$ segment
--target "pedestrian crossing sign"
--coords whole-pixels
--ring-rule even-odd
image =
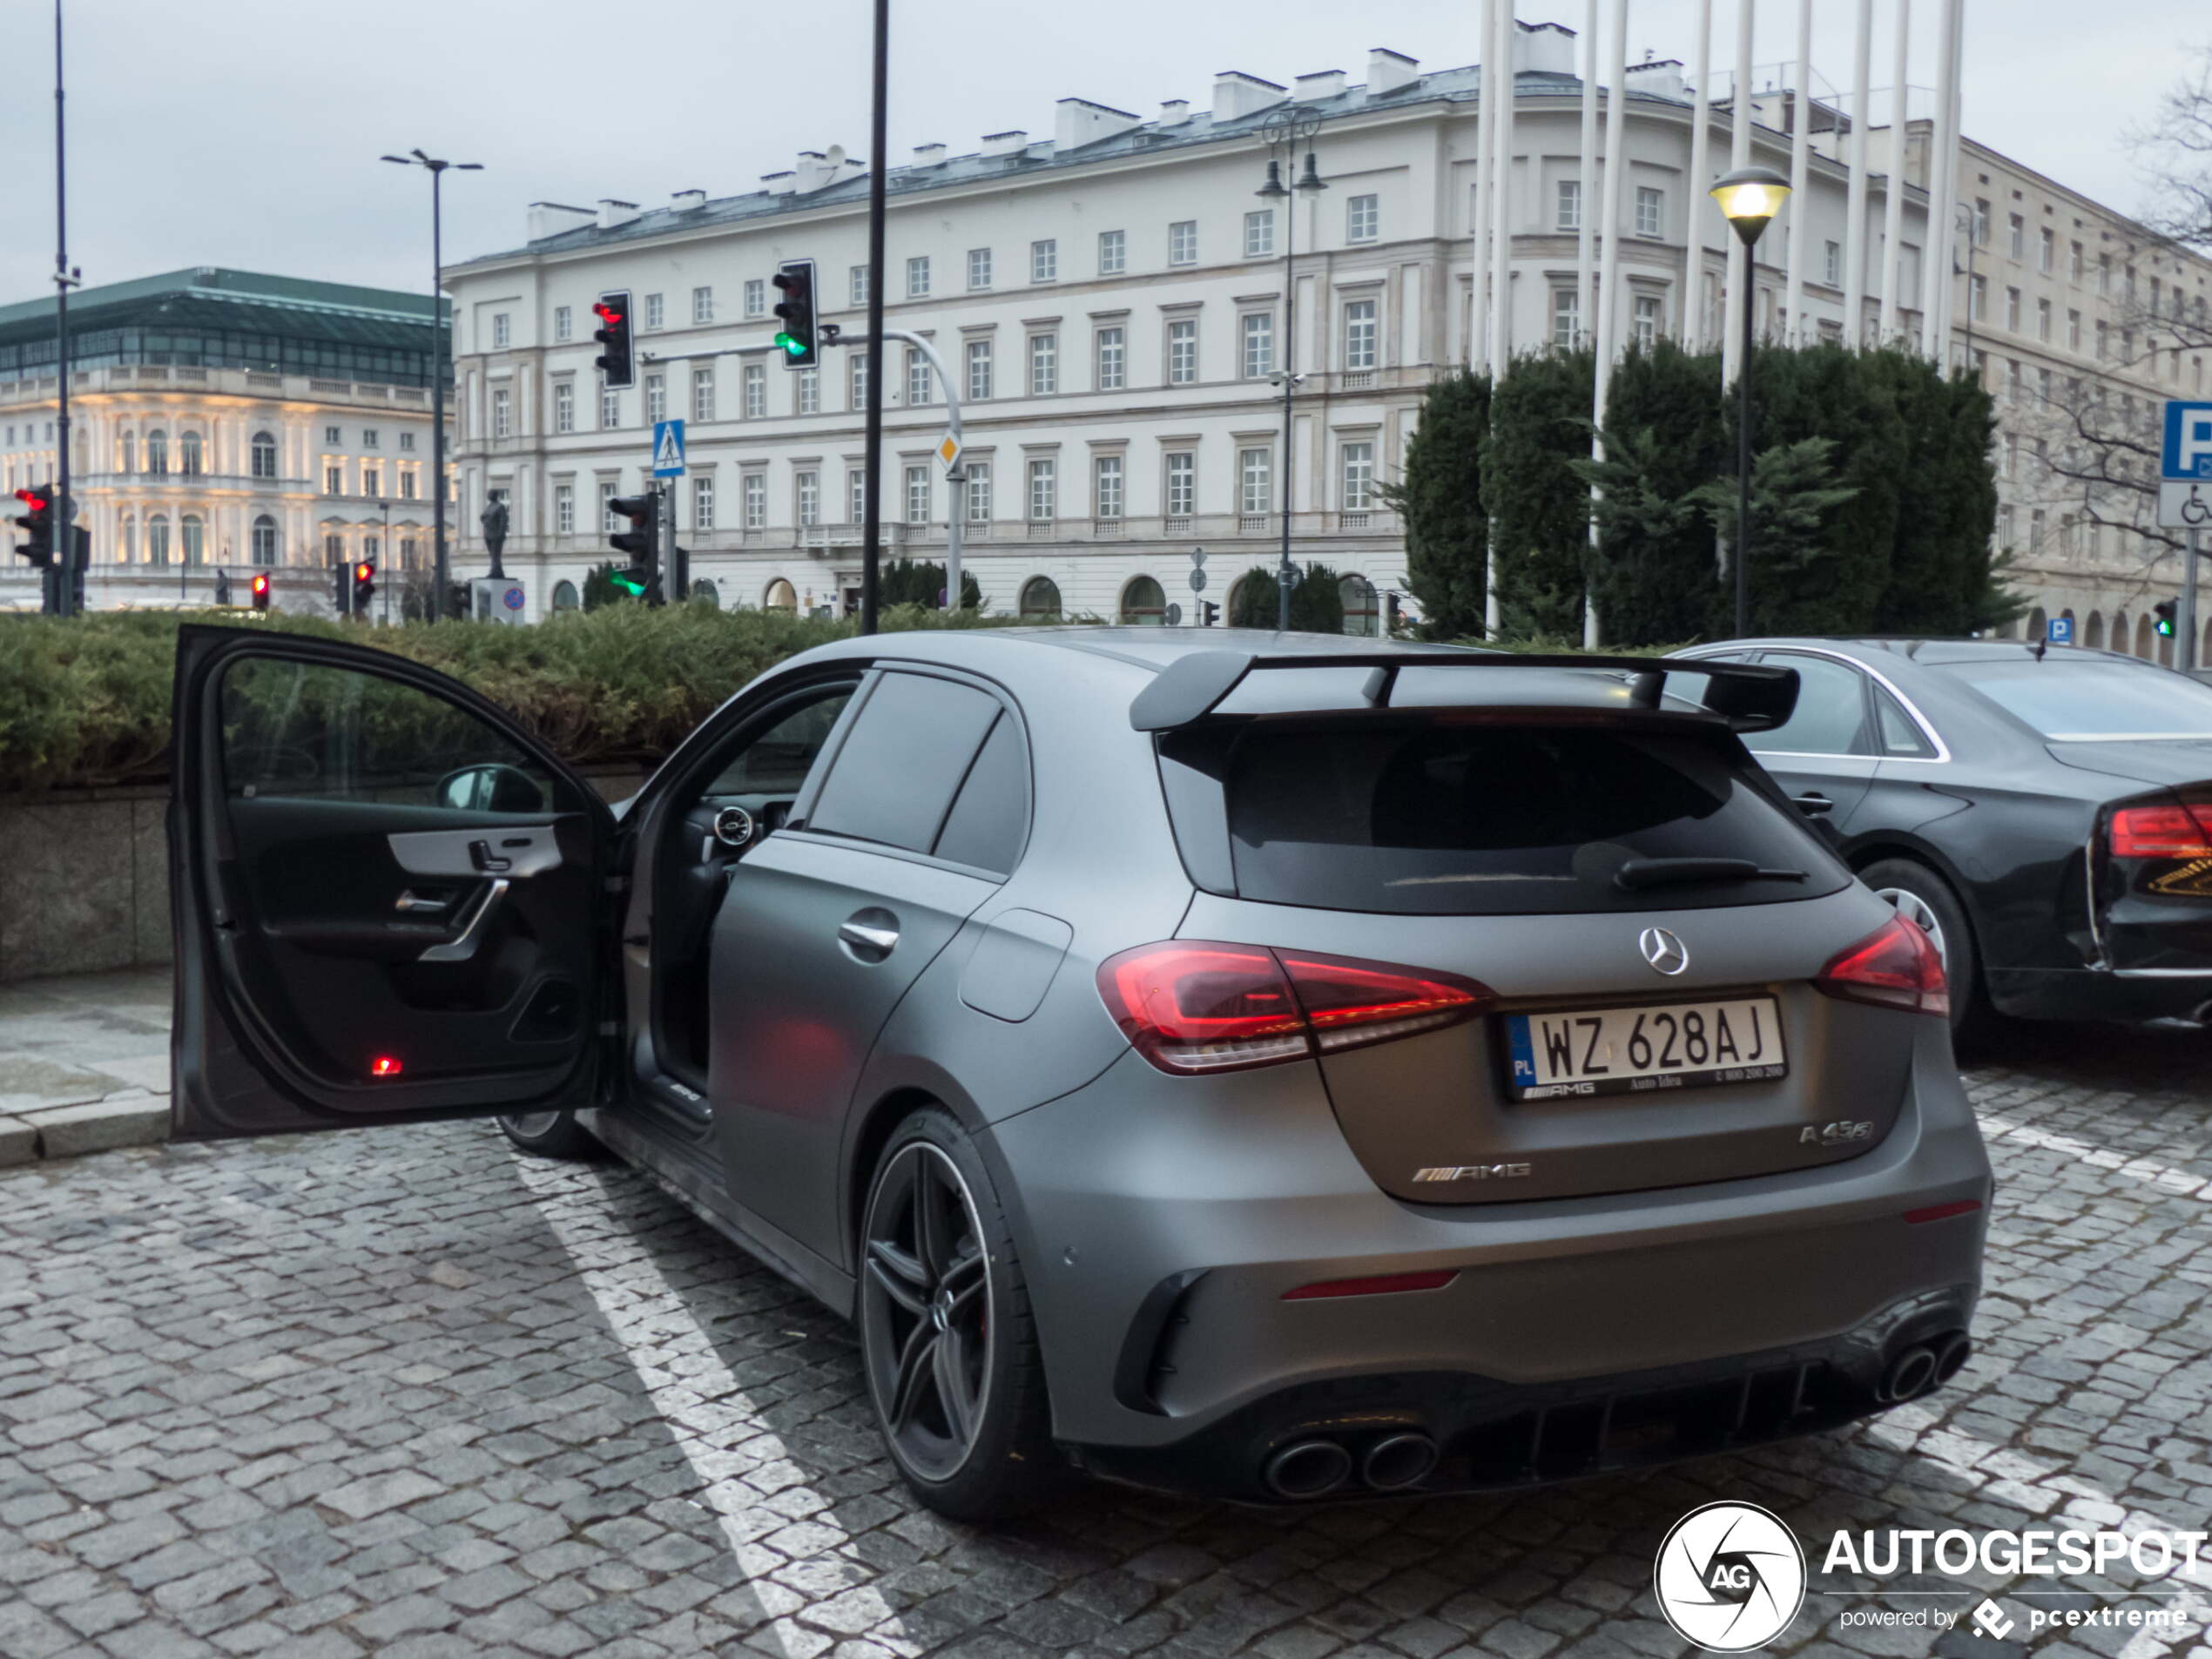
[[[655,477],[673,477],[681,475],[685,471],[685,423],[680,418],[655,422],[653,432],[652,473]]]

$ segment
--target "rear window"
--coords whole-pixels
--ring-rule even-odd
[[[1199,727],[1169,738],[1163,756],[1217,782],[1218,815],[1195,811],[1199,792],[1171,787],[1177,830],[1194,872],[1217,861],[1191,854],[1190,838],[1226,833],[1235,893],[1255,900],[1378,914],[1460,914],[1629,912],[1790,900],[1839,889],[1850,878],[1812,836],[1738,772],[1723,750],[1696,737],[1588,725],[1457,724],[1437,722],[1258,723]],[[1621,890],[1613,877],[1629,859],[1743,858],[1762,868],[1805,871],[1805,880],[1708,880]]]
[[[2212,688],[2183,675],[2115,662],[2000,661],[1942,664],[1940,671],[1956,677],[2047,738],[2055,741],[2100,741],[2212,738]]]

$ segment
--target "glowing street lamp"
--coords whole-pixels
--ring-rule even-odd
[[[1748,576],[1750,545],[1750,490],[1752,460],[1752,360],[1754,324],[1752,299],[1756,243],[1791,193],[1789,179],[1770,168],[1747,167],[1729,172],[1716,181],[1710,192],[1744,246],[1745,290],[1742,307],[1742,347],[1739,364],[1738,512],[1734,548],[1734,632],[1738,638],[1750,633]]]

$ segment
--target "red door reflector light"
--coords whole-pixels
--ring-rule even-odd
[[[1937,1221],[1977,1211],[1982,1208],[1982,1201],[1976,1199],[1962,1199],[1906,1211],[1904,1217],[1908,1224],[1918,1224]]]
[[[1433,1270],[1390,1275],[1348,1278],[1308,1284],[1285,1292],[1280,1299],[1291,1300],[1373,1295],[1442,1289],[1457,1278],[1458,1270]]]
[[[403,1068],[401,1061],[396,1057],[388,1055],[378,1055],[372,1060],[369,1069],[371,1077],[381,1078],[396,1077],[401,1074]]]

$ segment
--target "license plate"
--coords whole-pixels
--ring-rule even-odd
[[[1510,1058],[1510,1094],[1516,1100],[1660,1091],[1696,1086],[1754,1082],[1786,1076],[1787,1067],[1776,1000],[1769,995],[1733,1000],[1505,1016]]]

